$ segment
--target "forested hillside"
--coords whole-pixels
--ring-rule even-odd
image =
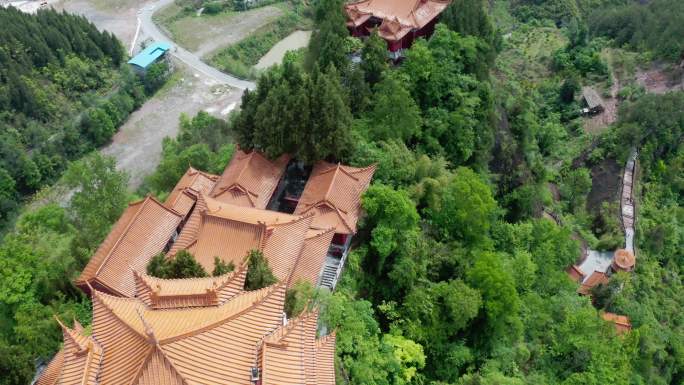
[[[684,15],[684,2],[676,0],[654,0],[646,2],[637,1],[627,2],[623,5],[615,7],[603,7],[600,12],[591,12],[588,18],[589,24],[593,33],[614,39],[616,44],[640,51],[651,52],[657,57],[673,61],[684,60],[684,24],[681,19]]]
[[[316,12],[318,26],[304,61],[292,56],[282,66],[260,78],[257,90],[244,95],[242,112],[231,123],[241,146],[260,149],[273,156],[289,151],[303,159],[327,158],[359,165],[378,164],[373,184],[362,201],[367,215],[336,294],[321,297],[326,325],[337,329],[338,381],[347,384],[679,384],[684,377],[682,299],[684,295],[680,272],[682,268],[681,184],[682,94],[632,96],[622,104],[618,122],[595,133],[585,132],[579,110],[581,84],[611,84],[613,69],[602,54],[610,42],[592,39],[585,20],[595,7],[622,7],[623,1],[514,2],[510,7],[520,20],[551,18],[561,26],[544,27],[545,36],[537,37],[534,24],[524,25],[502,41],[482,1],[454,0],[431,39],[416,42],[398,67],[389,65],[384,58],[385,43],[374,34],[364,42],[359,66],[350,66],[344,54],[346,32],[341,26],[340,1],[321,1]],[[594,302],[577,294],[577,286],[564,271],[581,256],[580,241],[603,250],[622,246],[624,239],[611,199],[592,198],[611,177],[593,177],[604,164],[623,164],[633,148],[639,149],[643,166],[644,196],[638,232],[639,259],[634,274],[619,273],[594,294]],[[601,319],[599,310],[629,315],[634,331],[618,336],[613,325]],[[556,220],[541,218],[546,210],[554,213]],[[563,3],[574,5],[564,14]]]
[[[203,112],[192,118],[182,117],[179,137],[164,140],[161,164],[138,192],[165,196],[188,166],[218,173],[230,158],[237,143],[244,149],[256,148],[274,157],[287,152],[308,163],[323,159],[361,166],[377,164],[375,177],[362,202],[365,213],[336,292],[313,293],[323,324],[337,333],[336,374],[339,385],[681,385],[684,380],[684,208],[684,91],[650,94],[633,79],[638,67],[657,57],[678,64],[667,38],[681,36],[675,21],[684,16],[676,0],[633,1],[629,0],[453,0],[431,38],[417,40],[399,65],[387,62],[386,43],[375,33],[363,42],[348,38],[341,0],[314,1],[315,33],[305,55],[287,55],[285,62],[260,76],[257,89],[244,93],[241,109],[224,122]],[[125,175],[118,173],[112,160],[94,155],[70,165],[64,179],[76,192],[65,208],[53,203],[26,211],[0,245],[0,374],[0,384],[26,384],[33,373],[35,359],[48,359],[58,348],[61,333],[51,315],[89,325],[90,303],[71,283],[131,197],[125,190]],[[636,270],[617,273],[586,296],[577,295],[578,284],[566,275],[566,268],[577,261],[584,247],[610,251],[625,244],[617,199],[623,166],[633,150],[639,150],[636,190]],[[593,86],[617,111],[603,122],[581,114],[581,86]],[[7,117],[23,117],[16,136],[36,126],[59,136],[68,125],[53,126],[14,107]],[[622,335],[599,315],[605,310],[630,317],[632,330]],[[56,99],[92,108],[90,103],[57,87]],[[35,76],[55,88],[46,64]],[[115,59],[87,59],[79,58],[113,69]],[[42,148],[36,142],[20,141],[21,150]],[[305,303],[313,294],[303,291],[292,295]],[[349,53],[361,54],[359,65],[350,64]],[[98,95],[104,88],[94,87],[85,93]],[[39,150],[24,152],[30,160]],[[670,16],[660,5],[670,4]]]
[[[125,55],[119,42],[111,33],[98,31],[86,18],[50,10],[42,10],[35,15],[25,14],[13,8],[1,8],[0,13],[0,116],[0,223],[5,223],[7,217],[23,198],[55,180],[65,168],[67,160],[75,159],[108,141],[119,125],[145,98],[144,90],[136,77],[121,65]]]

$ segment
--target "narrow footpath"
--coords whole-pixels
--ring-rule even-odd
[[[634,188],[634,182],[636,163],[638,152],[634,149],[627,163],[624,172],[622,182],[621,207],[621,218],[625,234],[625,249],[636,255],[634,247],[634,237],[635,231],[634,227],[635,221]]]

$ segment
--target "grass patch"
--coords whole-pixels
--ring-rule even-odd
[[[552,76],[551,64],[553,53],[567,44],[567,39],[560,30],[554,27],[533,27],[525,25],[509,34],[504,41],[504,47],[496,62],[496,68],[498,75],[508,79],[513,79],[530,81],[537,83]]]
[[[181,46],[191,51],[197,51],[203,43],[211,40],[217,38],[226,27],[235,22],[241,13],[233,11],[226,11],[216,14],[204,14],[197,16],[196,11],[189,11],[188,9],[180,7],[174,3],[160,10],[153,18],[156,23],[164,28],[171,36],[173,41],[177,42]]]
[[[163,86],[156,92],[155,96],[161,98],[167,96],[173,88],[180,84],[184,74],[184,71],[174,70]]]
[[[220,51],[210,59],[210,63],[214,66],[225,72],[244,78],[255,78],[257,74],[257,70],[253,67],[275,44],[297,29],[305,29],[310,28],[310,21],[294,12],[289,9],[284,16],[258,29],[255,33],[233,45],[226,48]]]
[[[98,9],[106,11],[117,10],[134,7],[138,6],[138,0],[118,0],[114,1],[110,0],[91,0],[91,3]]]

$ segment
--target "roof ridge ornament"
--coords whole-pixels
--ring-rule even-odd
[[[153,328],[148,324],[139,308],[136,308],[135,310],[139,317],[144,327],[144,330],[149,342],[151,342],[155,345],[158,345],[159,343],[155,335]]]

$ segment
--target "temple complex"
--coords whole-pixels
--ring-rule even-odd
[[[71,384],[286,384],[335,385],[334,353],[335,333],[318,336],[318,311],[311,308],[295,319],[288,319],[284,312],[285,291],[298,281],[308,281],[314,285],[333,289],[342,268],[361,213],[361,197],[369,185],[376,167],[357,168],[320,161],[310,169],[284,155],[272,162],[260,153],[238,150],[222,175],[216,176],[189,167],[163,203],[151,196],[129,205],[77,279],[76,284],[91,296],[93,304],[92,333],[86,332],[76,320],[71,328],[58,319],[64,335],[64,345],[40,376],[38,385]],[[213,271],[215,257],[235,266],[235,271],[216,277],[177,279],[162,279],[147,275],[146,268],[152,257],[161,254],[173,259],[180,250],[188,251],[207,272]],[[260,290],[248,291],[244,289],[248,269],[247,254],[254,250],[261,251],[279,283]],[[302,185],[297,193],[287,197],[290,206],[277,204],[285,185]],[[293,165],[306,172],[289,181],[284,170]],[[284,207],[280,212],[265,207]]]
[[[125,298],[109,295],[92,288],[93,317],[92,332],[88,335],[77,321],[71,329],[59,321],[64,337],[64,345],[42,374],[37,385],[69,384],[167,384],[171,385],[192,384],[296,384],[335,385],[334,358],[335,333],[316,338],[318,311],[304,312],[299,318],[284,320],[282,313],[285,297],[285,285],[281,283],[266,288],[249,292],[242,291],[219,305],[191,307],[182,302],[175,303],[180,307],[151,308],[142,298]],[[166,286],[186,290],[193,286],[180,282],[167,282]],[[207,282],[198,283],[197,289]]]
[[[390,56],[394,59],[400,58],[402,49],[408,49],[415,39],[424,36],[428,37],[434,32],[434,28],[440,14],[450,4],[451,0],[406,0],[402,1],[388,0],[360,0],[344,5],[347,16],[347,27],[352,35],[358,37],[369,35],[373,29],[377,29],[379,36],[386,40]]]

